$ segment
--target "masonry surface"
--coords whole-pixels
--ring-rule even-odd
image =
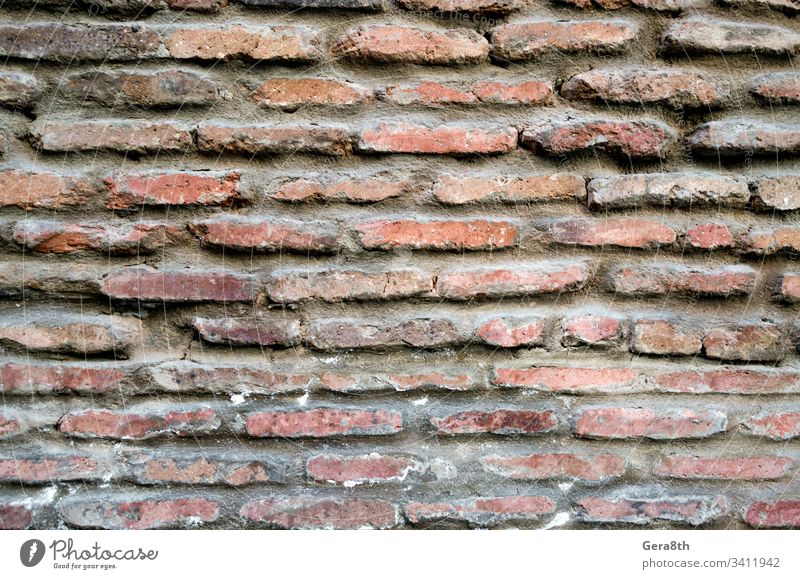
[[[74,0],[9,1],[0,6],[0,426],[0,528],[633,528],[783,528],[800,526],[800,309],[800,97],[798,0]]]

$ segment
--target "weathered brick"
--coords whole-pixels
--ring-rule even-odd
[[[689,369],[683,370],[658,372],[649,377],[654,389],[659,392],[705,394],[709,393],[728,394],[753,394],[788,393],[797,392],[800,387],[800,377],[793,372],[787,372],[764,369],[754,370],[735,368],[723,368],[723,369],[707,371]]]
[[[628,325],[625,319],[618,316],[595,313],[580,313],[564,318],[561,325],[563,334],[561,344],[566,347],[587,346],[595,346],[600,347],[621,345],[628,335]]]
[[[381,272],[349,270],[300,271],[296,270],[273,271],[266,285],[266,293],[270,301],[278,303],[292,303],[308,301],[338,302],[352,300],[391,300],[429,294],[433,288],[432,276],[416,269],[392,270]]]
[[[28,506],[4,503],[0,505],[0,530],[24,530],[29,528],[33,521],[33,512]]]
[[[65,414],[58,423],[59,432],[75,438],[105,438],[119,440],[141,440],[170,434],[181,437],[189,437],[214,433],[220,429],[221,420],[216,411],[209,407],[185,408],[154,409],[148,412],[123,412],[104,409],[76,411]]]
[[[414,390],[430,390],[463,391],[479,389],[483,387],[482,380],[469,373],[462,373],[438,371],[431,372],[395,374],[383,375],[379,377],[381,384],[391,389],[402,392]]]
[[[481,457],[481,463],[485,471],[515,480],[572,479],[595,482],[603,482],[613,478],[622,476],[625,471],[625,460],[622,456],[604,453],[592,456],[564,453],[539,453],[523,456],[500,456],[494,455]]]
[[[655,220],[631,218],[607,219],[563,218],[551,223],[550,230],[553,240],[558,243],[586,246],[603,246],[608,245],[628,248],[647,249],[653,249],[665,245],[672,245],[676,240],[676,233],[674,229],[663,223]]]
[[[586,199],[585,179],[572,175],[556,174],[554,175],[537,175],[521,177],[509,177],[504,175],[490,176],[477,176],[443,175],[439,176],[433,187],[433,193],[436,200],[449,205],[458,205],[482,202],[515,203],[566,201],[574,201]]]
[[[166,108],[211,105],[220,99],[220,92],[216,84],[207,77],[190,71],[178,70],[162,70],[154,72],[119,71],[104,71],[99,70],[70,75],[65,82],[59,86],[59,93],[74,99],[80,99],[84,105],[94,102],[107,106],[118,107],[124,105],[149,108]]]
[[[4,395],[55,394],[100,394],[119,391],[129,391],[130,370],[118,362],[108,365],[95,363],[87,364],[54,364],[6,362],[0,366],[0,390]]]
[[[350,134],[344,126],[292,125],[247,125],[213,124],[202,124],[197,131],[197,146],[202,153],[228,153],[248,155],[264,155],[294,153],[303,153],[336,156],[343,156],[349,153],[352,147]]]
[[[800,104],[800,73],[794,72],[779,72],[762,75],[756,78],[751,85],[750,92],[764,101],[768,104],[772,102],[786,104]]]
[[[595,21],[543,21],[502,25],[492,29],[492,56],[497,59],[511,61],[532,60],[549,53],[577,53],[581,52],[604,53],[617,53],[625,51],[630,47],[638,32],[638,26],[634,22],[622,20],[597,20]]]
[[[146,452],[139,452],[126,457],[126,465],[129,470],[127,477],[139,484],[145,485],[180,484],[203,485],[217,484],[237,487],[257,483],[285,483],[286,466],[278,462],[219,456],[205,454],[202,456],[184,455],[165,457]]]
[[[197,330],[202,339],[211,343],[235,346],[280,346],[287,347],[299,344],[300,338],[300,323],[296,320],[274,317],[270,318],[240,319],[227,317],[214,319],[196,318],[193,323],[193,327]]]
[[[174,361],[160,364],[147,369],[146,378],[155,390],[175,393],[212,394],[270,394],[307,391],[316,382],[313,374],[302,372],[282,372],[270,366],[260,366],[251,364],[235,365],[210,365],[184,361]]]
[[[420,105],[432,107],[451,105],[475,104],[479,99],[468,89],[457,85],[445,84],[433,81],[425,81],[414,85],[392,85],[385,88],[383,97],[390,102],[397,105]]]
[[[556,506],[553,500],[545,496],[525,495],[479,498],[433,503],[411,502],[406,505],[404,511],[407,519],[413,524],[418,524],[442,521],[462,522],[481,527],[489,527],[506,523],[534,522],[545,516],[555,512]]]
[[[735,242],[733,235],[727,225],[723,223],[703,223],[691,227],[686,233],[684,237],[684,247],[690,247],[695,249],[710,250],[714,250],[733,247]]]
[[[399,522],[397,507],[389,502],[378,499],[304,497],[259,499],[251,501],[242,507],[240,514],[249,521],[266,524],[270,527],[281,529],[386,529],[396,526]]]
[[[114,256],[121,255],[147,255],[182,240],[186,237],[184,230],[178,226],[167,223],[146,222],[124,223],[74,223],[34,220],[28,220],[15,223],[11,236],[15,242],[34,252],[58,254],[68,254],[92,251]]]
[[[180,123],[125,120],[112,120],[69,122],[47,120],[43,121],[37,120],[31,127],[31,139],[36,147],[47,152],[109,151],[137,155],[187,152],[194,147],[192,132],[188,126]]]
[[[639,390],[637,371],[631,369],[619,368],[578,368],[556,367],[537,367],[525,369],[520,369],[497,367],[494,372],[493,384],[501,387],[529,389],[546,392],[577,394],[595,394],[602,393],[621,394]]]
[[[741,480],[754,480],[777,479],[784,476],[793,462],[791,458],[772,456],[712,457],[705,457],[672,455],[662,458],[656,466],[654,471],[655,475],[684,479]]]
[[[129,530],[171,528],[186,528],[216,521],[220,515],[220,503],[213,499],[197,497],[175,498],[157,498],[137,500],[131,500],[120,498],[86,498],[80,494],[61,501],[59,508],[60,516],[69,527],[115,530]]]
[[[521,135],[521,145],[534,150],[537,154],[554,155],[568,154],[595,149],[599,149],[617,157],[641,159],[665,158],[669,149],[676,140],[676,134],[670,127],[658,121],[647,120],[624,121],[620,120],[572,119],[565,120],[554,119],[539,122],[524,129]]]
[[[691,108],[717,108],[723,105],[729,96],[727,90],[718,83],[706,75],[687,70],[675,69],[655,69],[636,66],[632,67],[590,70],[573,76],[561,86],[560,92],[563,97],[572,100],[592,100],[604,103],[634,105],[663,104],[676,109]]]
[[[766,501],[757,501],[750,504],[747,509],[744,515],[744,519],[747,524],[753,527],[760,528],[796,528],[800,527],[800,500],[777,500],[772,502]]]
[[[274,78],[266,81],[258,86],[251,96],[251,100],[257,105],[267,108],[275,108],[289,111],[293,111],[310,106],[330,106],[341,107],[367,104],[374,98],[371,90],[357,84],[331,79],[299,78]]]
[[[548,105],[553,103],[553,88],[549,82],[538,80],[531,80],[517,83],[497,81],[487,81],[477,82],[471,85],[471,91],[481,103],[500,105]]]
[[[463,13],[472,14],[505,14],[519,9],[524,6],[523,0],[399,0],[399,4],[408,10],[419,13],[429,12],[451,14]]]
[[[51,484],[62,481],[82,481],[101,480],[104,476],[114,474],[109,469],[109,464],[100,463],[91,456],[76,453],[72,454],[32,453],[18,452],[12,457],[0,457],[0,481],[21,484]]]
[[[341,247],[340,233],[335,223],[316,221],[300,221],[231,215],[191,223],[189,227],[195,235],[199,237],[203,245],[227,250],[276,252],[293,251],[305,253],[327,253],[334,252]]]
[[[513,348],[523,346],[531,347],[544,346],[546,341],[549,322],[546,318],[534,316],[496,316],[480,321],[475,331],[475,337],[477,341],[489,345],[507,348]]]
[[[317,408],[313,410],[299,411],[269,411],[252,413],[247,416],[246,425],[247,434],[253,437],[305,438],[318,438],[342,436],[378,436],[395,434],[403,429],[403,420],[400,413],[384,410]]]
[[[57,210],[62,208],[91,203],[98,196],[98,187],[86,179],[51,173],[33,173],[16,170],[0,171],[0,207],[16,207],[28,210],[42,208]]]
[[[461,84],[446,84],[433,81],[426,81],[413,85],[390,85],[384,91],[384,98],[396,105],[420,105],[430,107],[437,107],[457,105],[474,105],[482,103],[501,105],[546,105],[552,103],[553,91],[550,82],[533,80],[517,84],[505,82],[476,82],[468,86]]]
[[[677,174],[656,174],[654,175],[622,175],[591,179],[588,184],[588,198],[590,206],[597,208],[611,209],[634,208],[640,206],[692,206],[718,205],[736,207],[744,207],[750,196],[748,185],[744,178],[702,174],[693,175]]]
[[[0,440],[9,439],[19,435],[29,430],[29,426],[24,423],[24,419],[20,418],[15,412],[4,409],[0,414]]]
[[[472,29],[461,28],[439,31],[408,26],[390,25],[363,25],[346,31],[333,45],[331,51],[336,58],[391,63],[402,63],[432,65],[447,65],[476,64],[486,60],[489,50],[489,45],[486,39]]]
[[[99,316],[61,312],[41,311],[23,314],[6,315],[0,325],[0,345],[30,352],[51,352],[75,355],[94,355],[110,353],[123,357],[140,338],[142,330],[140,322],[136,318],[119,316]]]
[[[796,303],[800,302],[800,273],[796,273],[786,272],[779,279],[779,285],[778,289],[780,297],[789,303]]]
[[[414,192],[417,188],[411,181],[385,178],[378,176],[362,178],[355,177],[338,179],[323,176],[319,178],[299,178],[285,181],[273,192],[267,193],[270,197],[283,201],[303,202],[310,201],[342,201],[352,203],[373,203],[397,197]]]
[[[424,221],[413,219],[372,221],[356,224],[355,229],[359,237],[360,242],[365,249],[382,249],[386,250],[403,249],[464,251],[465,250],[498,250],[515,246],[519,241],[517,224],[509,221],[491,220],[456,220]]]
[[[756,183],[753,199],[754,208],[768,211],[774,210],[781,211],[792,211],[800,208],[800,175],[783,175],[779,176],[760,179]]]
[[[113,174],[104,180],[109,194],[106,201],[108,209],[127,209],[138,206],[157,206],[230,205],[239,198],[239,182],[240,174],[236,172],[222,173],[159,173],[136,175]]]
[[[752,435],[766,437],[773,440],[780,441],[789,440],[800,437],[800,412],[775,412],[773,413],[765,413],[755,416],[750,417],[743,423],[743,427]]]
[[[757,272],[750,267],[742,265],[714,267],[696,267],[663,263],[656,265],[622,265],[614,267],[609,273],[607,280],[608,289],[622,295],[696,295],[702,297],[732,297],[750,294],[753,290]]]
[[[27,109],[31,108],[40,96],[41,92],[35,77],[31,74],[12,72],[4,72],[0,74],[0,104],[12,108],[16,108]]]
[[[579,516],[583,521],[612,523],[651,524],[656,521],[669,521],[698,526],[717,519],[726,514],[729,509],[728,500],[723,496],[692,496],[648,498],[628,497],[588,497],[577,501],[580,509]]]
[[[800,153],[800,129],[790,124],[772,124],[746,120],[721,120],[704,123],[686,138],[686,142],[693,152],[702,155],[718,156],[767,155],[783,154],[792,155]]]
[[[471,269],[450,269],[443,272],[438,276],[436,291],[440,297],[452,300],[466,300],[476,298],[502,298],[577,291],[585,286],[591,276],[589,265],[582,261],[545,261],[531,264],[519,263],[505,267],[500,266]]]
[[[425,348],[441,348],[458,344],[464,342],[466,338],[451,318],[433,317],[369,319],[350,318],[334,319],[315,319],[310,325],[307,331],[306,341],[311,347],[322,350],[350,349],[355,348],[391,348],[398,347]]]
[[[236,0],[237,2],[252,6],[289,8],[306,9],[310,10],[317,9],[329,9],[363,11],[381,11],[385,8],[382,0]]]
[[[558,0],[579,8],[595,8],[595,4],[598,9],[611,10],[616,10],[633,6],[644,9],[667,13],[678,13],[694,9],[702,8],[707,6],[709,0]]]
[[[359,152],[372,153],[437,154],[458,156],[469,155],[483,155],[507,153],[517,148],[518,133],[516,128],[510,126],[502,127],[484,128],[465,125],[448,124],[432,127],[402,122],[382,122],[377,126],[368,128],[361,131],[357,146]]]
[[[704,352],[707,357],[716,359],[753,362],[758,361],[779,361],[785,356],[789,347],[788,338],[784,330],[778,325],[764,322],[758,323],[752,323],[740,322],[733,326],[711,329],[703,339]]]
[[[641,354],[662,355],[696,355],[702,350],[704,333],[701,329],[669,319],[657,318],[640,318],[635,321],[632,338],[631,351]]]
[[[45,60],[68,64],[75,61],[133,61],[156,55],[160,44],[160,38],[157,32],[141,25],[102,25],[64,24],[53,22],[29,22],[22,25],[4,23],[0,28],[0,56],[34,60]]]
[[[426,465],[419,458],[408,455],[384,455],[375,453],[364,455],[351,456],[333,455],[317,455],[308,460],[306,466],[306,473],[309,479],[319,482],[325,482],[350,487],[362,484],[378,484],[403,482],[407,479],[413,479],[426,471]]]
[[[656,440],[667,440],[703,438],[725,431],[728,425],[727,416],[722,412],[715,410],[694,410],[686,408],[674,408],[663,410],[647,408],[617,408],[609,407],[584,409],[579,412],[573,430],[576,436],[587,438],[610,439],[645,438]]]
[[[129,267],[114,270],[104,278],[101,289],[106,296],[118,300],[134,300],[144,302],[203,302],[208,301],[231,302],[248,302],[254,300],[257,293],[255,279],[251,275],[219,270],[158,270],[147,267]]]
[[[682,55],[689,54],[746,54],[770,56],[782,56],[794,54],[800,45],[800,35],[782,26],[759,24],[753,24],[721,20],[703,16],[679,20],[670,25],[662,37],[661,42],[664,51]]]
[[[319,32],[309,27],[297,25],[287,25],[265,26],[248,28],[240,25],[226,27],[182,28],[164,36],[164,44],[170,55],[177,59],[217,60],[239,59],[278,62],[308,62],[317,60],[321,57]]]
[[[438,434],[447,435],[474,434],[488,433],[499,435],[533,435],[551,432],[559,425],[555,413],[551,410],[523,410],[499,409],[486,411],[478,410],[464,411],[441,417],[431,417],[429,421]]]
[[[99,294],[99,280],[108,269],[95,264],[75,263],[64,262],[53,264],[46,261],[26,260],[0,262],[0,295],[4,298],[20,298],[48,296],[64,299],[72,299]]]
[[[786,226],[773,229],[754,228],[750,230],[736,241],[740,251],[745,254],[765,256],[774,255],[780,253],[787,253],[792,254],[800,252],[800,227]]]
[[[721,0],[721,3],[734,8],[744,8],[748,10],[757,10],[762,9],[780,11],[790,15],[797,14],[800,10],[800,5],[794,0]]]

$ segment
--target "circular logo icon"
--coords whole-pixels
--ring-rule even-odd
[[[41,562],[45,554],[45,546],[43,542],[37,539],[30,539],[23,543],[20,549],[20,559],[23,565],[27,567],[33,567]]]

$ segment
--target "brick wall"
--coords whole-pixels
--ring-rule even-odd
[[[0,6],[0,146],[0,528],[204,528],[504,527],[783,527],[800,525],[800,369],[798,363],[800,255],[800,97],[798,0],[229,0],[15,0]]]

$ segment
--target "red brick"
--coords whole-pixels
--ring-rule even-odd
[[[472,14],[491,14],[496,15],[508,13],[522,8],[525,3],[521,0],[399,0],[399,4],[411,12],[423,14],[429,12],[451,14],[463,13]]]
[[[165,35],[164,44],[171,57],[178,59],[218,60],[243,59],[278,62],[305,62],[317,60],[321,57],[319,32],[307,26],[289,26],[283,25],[254,27],[250,28],[237,25],[226,27],[183,28]]]
[[[76,454],[70,455],[28,455],[20,456],[16,452],[14,458],[0,458],[0,481],[19,484],[51,484],[62,481],[82,481],[101,480],[106,474],[110,475],[114,472],[103,472],[110,466],[106,464],[98,464],[97,460],[89,456]]]
[[[634,325],[633,336],[631,347],[631,351],[642,354],[661,355],[695,355],[701,352],[704,334],[702,330],[683,325],[668,319],[653,318],[649,319],[637,319]]]
[[[309,479],[319,482],[325,482],[342,485],[349,487],[361,484],[395,483],[402,482],[411,477],[417,476],[425,471],[425,464],[415,457],[407,455],[383,455],[375,453],[365,455],[353,456],[329,455],[317,455],[307,460],[306,473]]]
[[[591,276],[587,262],[562,262],[546,261],[535,264],[516,263],[507,267],[487,267],[476,269],[449,269],[438,276],[437,293],[441,298],[453,300],[466,300],[476,298],[498,298],[567,292],[580,290],[585,286]]]
[[[58,428],[61,433],[77,438],[105,438],[119,440],[141,440],[169,434],[182,437],[189,437],[214,433],[220,428],[221,422],[220,418],[214,410],[208,407],[154,410],[150,412],[131,413],[102,409],[71,412],[63,416],[59,422]]]
[[[610,346],[621,345],[628,335],[627,321],[617,316],[589,313],[577,314],[564,318],[562,325],[563,336],[561,340],[562,345],[566,347],[587,346]]]
[[[519,369],[496,367],[494,376],[493,383],[500,387],[531,389],[545,392],[583,394],[604,393],[627,393],[638,389],[638,373],[631,369],[599,368],[538,367],[525,369]]]
[[[37,82],[34,76],[29,74],[12,72],[4,72],[0,74],[0,103],[11,108],[17,108],[28,109],[32,107],[35,101],[39,99],[41,92]]]
[[[701,174],[694,175],[676,174],[640,174],[638,175],[619,175],[608,177],[591,179],[588,184],[588,198],[590,206],[595,208],[616,209],[650,206],[660,207],[667,206],[693,207],[709,205],[713,207],[744,207],[750,199],[750,192],[746,180],[742,178]]]
[[[494,28],[491,35],[492,45],[492,56],[498,59],[507,61],[532,60],[549,53],[616,53],[625,51],[630,47],[638,32],[638,25],[630,21],[596,20],[598,21],[544,21],[508,24]]]
[[[777,154],[800,154],[800,129],[790,124],[769,124],[754,120],[743,120],[731,121],[721,120],[704,123],[686,138],[686,143],[695,154],[710,156],[773,156]]]
[[[638,66],[624,68],[596,69],[575,75],[562,85],[560,92],[563,97],[572,100],[592,100],[604,103],[635,105],[664,104],[676,109],[691,108],[701,108],[706,109],[720,107],[729,96],[726,90],[708,76],[688,70],[674,69],[655,69]]]
[[[230,205],[239,198],[239,173],[233,172],[225,174],[203,173],[173,173],[142,175],[115,175],[104,180],[109,193],[106,204],[109,209],[126,209],[140,205],[153,206]]]
[[[305,202],[310,201],[342,201],[352,203],[373,203],[401,196],[413,192],[416,188],[410,181],[398,180],[375,176],[366,178],[332,179],[321,178],[311,179],[300,178],[287,181],[281,184],[277,190],[268,195],[273,198],[283,201]]]
[[[420,317],[418,318],[385,318],[381,319],[367,318],[315,319],[308,329],[306,340],[311,347],[322,350],[329,350],[359,348],[387,348],[400,347],[423,348],[440,348],[465,342],[465,337],[451,319],[438,317]]]
[[[800,252],[800,227],[786,226],[773,229],[751,229],[743,236],[738,241],[738,245],[741,252],[752,255],[768,256],[780,253],[796,253]]]
[[[468,155],[486,155],[507,153],[517,149],[518,131],[513,126],[486,128],[465,125],[447,124],[430,127],[425,125],[402,122],[382,122],[378,125],[361,131],[357,146],[359,152],[370,153],[438,154],[459,156]]]
[[[724,413],[714,410],[695,410],[684,408],[676,408],[664,410],[657,410],[646,408],[593,408],[580,411],[574,427],[575,435],[581,437],[607,439],[648,438],[654,440],[669,440],[699,438],[705,438],[717,433],[724,432],[729,424]]]
[[[562,453],[545,454],[544,453],[521,456],[484,456],[481,460],[484,470],[502,477],[517,480],[577,479],[594,482],[603,482],[623,475],[626,467],[625,460],[622,456],[611,454],[599,454],[590,456]]]
[[[240,514],[249,521],[266,524],[270,527],[281,529],[386,529],[396,526],[399,522],[397,508],[387,501],[376,499],[304,497],[259,499],[251,501],[242,507]]]
[[[333,45],[331,50],[334,57],[348,60],[433,65],[477,64],[486,60],[489,50],[489,45],[486,39],[473,30],[462,28],[439,31],[408,26],[390,25],[363,25],[351,29],[341,36]]]
[[[225,302],[248,302],[256,299],[255,279],[250,275],[218,270],[207,271],[191,270],[157,270],[146,267],[129,267],[112,271],[103,279],[102,292],[110,298],[121,300],[135,300],[145,302],[171,302],[180,303],[214,301]]]
[[[112,316],[100,316],[46,312],[28,312],[25,316],[7,315],[0,325],[0,344],[12,348],[21,349],[27,352],[50,352],[75,355],[94,355],[110,353],[122,358],[142,336],[141,322],[134,317]]]
[[[24,530],[29,528],[33,521],[33,514],[30,508],[23,505],[4,504],[0,504],[0,530]]]
[[[385,7],[380,0],[239,0],[241,3],[253,6],[272,8],[293,8],[299,10],[313,11],[321,9],[325,10],[364,11],[366,12],[383,11]]]
[[[300,336],[300,321],[283,318],[277,318],[239,319],[226,317],[213,319],[196,318],[192,324],[202,339],[211,343],[235,346],[282,346],[287,347],[299,344]]]
[[[433,284],[431,276],[418,270],[409,269],[380,272],[352,270],[300,271],[293,270],[273,272],[267,284],[266,292],[270,301],[280,303],[293,303],[307,301],[320,301],[332,303],[349,300],[390,300],[428,294],[433,290]]]
[[[781,211],[793,211],[800,208],[800,175],[793,175],[789,174],[768,178],[763,178],[755,182],[755,192],[753,198],[753,204],[755,209],[766,211],[776,210]]]
[[[238,251],[257,251],[274,252],[295,251],[304,253],[309,252],[335,252],[341,245],[339,230],[335,224],[318,221],[299,221],[234,215],[193,222],[189,226],[193,233],[199,237],[204,245]]]
[[[758,97],[765,100],[768,104],[772,102],[786,104],[800,104],[800,75],[796,72],[778,72],[776,73],[771,73],[757,77],[751,86],[750,92]]]
[[[800,302],[800,273],[794,273],[788,272],[781,275],[779,279],[779,288],[780,296],[786,301],[790,303],[796,303]]]
[[[221,365],[208,365],[185,361],[177,361],[164,363],[148,368],[146,374],[151,386],[156,390],[178,393],[225,394],[269,394],[307,391],[315,380],[312,374],[301,372],[280,372],[269,366],[260,366],[249,364],[225,366]]]
[[[429,390],[463,391],[477,389],[483,386],[481,381],[468,373],[436,372],[427,373],[395,374],[381,376],[381,381],[393,389],[401,392],[413,390]]]
[[[456,220],[424,221],[410,219],[406,220],[383,220],[360,223],[354,226],[363,248],[389,250],[397,248],[458,251],[471,250],[495,250],[513,247],[518,243],[518,232],[517,225],[509,221],[489,220]]]
[[[663,263],[658,265],[624,265],[615,267],[609,274],[607,280],[608,289],[622,295],[696,295],[702,297],[733,297],[751,294],[754,288],[756,279],[756,272],[751,267],[742,265],[711,267],[696,267]]]
[[[310,106],[326,106],[343,107],[368,104],[373,98],[372,91],[362,86],[347,82],[330,79],[300,78],[274,78],[264,82],[252,93],[251,100],[256,104],[263,107],[293,111]]]
[[[265,155],[295,153],[303,153],[336,156],[343,156],[349,154],[352,148],[351,135],[344,126],[297,125],[254,125],[204,124],[197,129],[197,147],[203,153],[228,153],[246,155]]]
[[[131,501],[120,498],[88,498],[78,495],[64,500],[60,503],[60,515],[69,527],[81,528],[119,530],[130,530],[186,527],[193,527],[200,524],[214,522],[220,517],[220,505],[217,501],[201,497],[147,499]]]
[[[396,105],[419,105],[435,107],[439,106],[452,105],[474,104],[478,102],[477,98],[470,90],[454,85],[444,84],[433,81],[427,81],[414,85],[392,85],[385,88],[385,99]]]
[[[4,395],[53,394],[100,394],[119,391],[129,391],[129,371],[117,361],[113,365],[87,364],[41,364],[6,362],[0,366],[0,390]]]
[[[402,417],[399,413],[386,410],[356,410],[324,408],[302,411],[281,411],[253,413],[247,416],[246,427],[247,433],[252,437],[309,438],[319,438],[341,436],[378,436],[395,434],[403,429]]]
[[[756,323],[750,324],[740,323],[735,326],[711,329],[703,339],[703,345],[706,357],[724,360],[749,361],[779,361],[785,356],[789,346],[786,334],[778,325],[767,323]]]
[[[139,484],[145,485],[180,484],[202,485],[209,484],[219,484],[231,486],[240,486],[256,483],[285,483],[285,468],[279,464],[255,460],[237,460],[204,455],[199,457],[194,456],[164,457],[146,453],[141,453],[126,460],[130,470],[129,478]]]
[[[722,223],[703,223],[692,227],[686,232],[684,247],[688,246],[696,249],[713,250],[724,248],[729,248],[734,246],[734,239],[732,234],[727,225]]]
[[[744,519],[748,525],[758,528],[800,528],[800,500],[778,500],[773,502],[763,501],[757,501],[750,504],[745,512]]]
[[[591,522],[626,523],[645,525],[658,521],[680,522],[694,526],[698,526],[717,519],[726,514],[729,508],[727,498],[721,496],[715,496],[640,498],[615,497],[611,498],[599,497],[587,497],[577,502],[580,509],[579,517],[583,520]]]
[[[119,107],[124,106],[166,108],[210,105],[220,100],[220,92],[216,84],[207,77],[190,71],[180,70],[163,70],[152,72],[118,71],[106,71],[97,70],[70,75],[63,84],[59,84],[59,93],[80,101],[84,105],[94,102],[107,106]]]
[[[136,256],[150,254],[182,240],[186,237],[184,230],[178,226],[165,223],[148,222],[120,223],[79,223],[27,220],[15,223],[12,233],[13,240],[33,252],[59,254],[68,254],[92,251],[114,256],[125,255]]]
[[[616,120],[573,119],[565,120],[554,119],[540,122],[525,128],[521,135],[520,144],[539,154],[555,156],[589,150],[598,149],[615,156],[624,158],[651,159],[666,157],[669,149],[676,140],[676,134],[670,127],[658,121],[646,120],[625,121]]]
[[[783,477],[793,462],[790,458],[771,456],[750,456],[725,458],[719,457],[705,458],[693,456],[669,456],[661,459],[654,471],[655,475],[686,479],[739,480],[756,480],[775,479]]]
[[[563,174],[557,175],[536,175],[524,177],[509,177],[502,175],[484,177],[480,176],[441,175],[434,184],[433,193],[437,201],[450,205],[458,205],[481,202],[517,203],[565,201],[575,201],[585,199],[586,195],[584,178]]]
[[[25,424],[24,420],[15,413],[4,409],[0,414],[0,440],[9,439],[24,433],[30,428]]]
[[[768,413],[748,418],[743,424],[744,428],[751,434],[757,436],[761,436],[780,441],[789,440],[800,437],[800,413],[796,412],[777,412],[775,413]]]
[[[98,188],[86,179],[64,176],[48,173],[32,173],[15,170],[0,171],[0,190],[4,193],[0,197],[0,207],[16,207],[27,210],[40,208],[55,209],[91,203],[98,195]]]
[[[159,48],[160,38],[157,32],[140,24],[130,25],[96,25],[33,22],[20,25],[5,23],[0,27],[0,55],[7,57],[35,60],[43,60],[69,64],[76,61],[136,61],[142,58],[155,56]]]
[[[548,327],[548,322],[547,318],[528,316],[506,316],[502,317],[494,317],[481,322],[475,331],[475,337],[481,342],[489,345],[507,348],[513,348],[523,346],[533,347],[537,346],[541,347],[545,345]]]
[[[489,411],[474,410],[460,412],[442,417],[431,417],[430,422],[438,434],[449,435],[490,433],[500,435],[532,435],[545,433],[553,431],[558,426],[558,421],[554,412],[550,410],[521,410],[500,409]]]
[[[48,152],[56,152],[109,151],[135,155],[188,152],[194,148],[192,132],[188,126],[180,123],[140,121],[136,120],[112,120],[67,122],[49,121],[35,121],[32,126],[31,137],[35,147]]]
[[[410,502],[405,507],[405,514],[410,523],[418,524],[441,521],[461,522],[480,527],[489,527],[506,523],[521,522],[534,522],[545,516],[555,512],[556,506],[553,500],[545,496],[516,495],[518,496],[480,498],[434,503]]]
[[[659,372],[652,375],[650,380],[656,390],[662,392],[704,394],[709,393],[754,395],[777,393],[788,393],[797,392],[800,387],[800,378],[796,373],[771,370],[753,370],[734,368],[724,368],[717,370],[705,371],[688,369],[671,372]]]
[[[502,105],[548,105],[553,103],[553,88],[549,82],[537,80],[532,80],[524,82],[516,83],[496,81],[475,82],[471,87],[471,91],[482,103]]]
[[[682,55],[689,54],[711,54],[715,55],[738,54],[784,56],[794,54],[800,44],[800,38],[792,31],[782,26],[755,24],[721,20],[705,16],[682,19],[671,24],[662,37],[662,50]]]
[[[584,246],[603,246],[608,245],[641,249],[654,249],[664,245],[672,245],[676,239],[676,233],[672,228],[660,222],[652,220],[631,218],[609,219],[562,218],[555,221],[551,226],[550,231],[553,238],[557,243],[572,244]]]

